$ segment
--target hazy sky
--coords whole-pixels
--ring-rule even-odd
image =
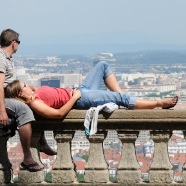
[[[58,45],[55,44],[70,46],[74,45],[79,46],[102,46],[104,50],[104,45],[120,46],[124,45],[129,47],[134,46],[143,47],[145,45],[147,49],[153,46],[159,47],[163,46],[165,48],[171,46],[186,49],[186,0],[28,0],[3,0],[0,5],[1,6],[0,17],[0,30],[7,28],[15,29],[20,35],[21,45],[24,46],[47,45],[54,48]]]

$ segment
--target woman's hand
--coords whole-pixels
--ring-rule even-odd
[[[81,97],[81,93],[78,89],[74,89],[73,93],[73,97],[77,99],[79,99]]]

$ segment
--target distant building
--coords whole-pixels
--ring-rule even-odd
[[[45,137],[47,141],[47,142],[51,148],[56,149],[57,149],[57,143],[55,139],[54,141],[54,136],[53,131],[45,131],[45,133],[44,131]]]
[[[60,78],[62,87],[78,87],[82,82],[83,77],[82,74],[76,73],[74,74],[62,74]]]
[[[89,150],[89,145],[90,145],[88,140],[87,139],[85,135],[85,132],[81,131],[76,131],[76,132],[73,139],[71,143],[72,156],[73,156],[83,150],[84,151]]]
[[[157,90],[160,92],[164,92],[175,91],[177,89],[177,85],[175,84],[168,84],[170,85],[166,84],[168,85],[156,85]]]
[[[136,141],[136,144],[141,144],[146,142],[150,140],[150,135],[149,131],[140,131],[139,135]]]
[[[17,131],[16,130],[16,135],[10,138],[9,139],[7,143],[8,148],[13,147],[15,147],[20,141],[20,139]]]
[[[60,86],[60,79],[56,78],[44,78],[40,79],[40,82],[41,86],[46,85],[52,87],[59,88]]]
[[[105,149],[113,148],[114,145],[116,149],[117,146],[117,148],[121,148],[121,141],[119,140],[117,132],[113,130],[109,130],[107,134],[107,136],[105,140],[104,139],[104,144],[103,144]]]
[[[49,56],[48,58],[47,56],[47,61],[50,63],[54,63],[60,61],[61,59],[54,56]]]

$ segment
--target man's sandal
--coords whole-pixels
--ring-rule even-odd
[[[35,163],[26,165],[26,164],[22,162],[21,164],[20,164],[22,168],[31,172],[35,172],[43,170],[43,168],[32,168],[36,166],[40,166],[37,162]]]

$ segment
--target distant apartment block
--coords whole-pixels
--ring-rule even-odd
[[[44,134],[45,132],[45,137],[47,141],[47,142],[51,148],[56,149],[57,149],[57,143],[55,139],[54,138],[53,131],[45,131]]]
[[[87,139],[85,135],[85,132],[83,131],[76,131],[76,132],[73,139],[71,143],[71,147],[72,155],[73,156],[80,152],[80,151],[84,151],[85,149],[85,151],[89,150],[89,141]]]
[[[82,74],[77,73],[75,74],[62,74],[63,80],[62,82],[61,80],[61,84],[64,86],[62,87],[78,87],[82,82],[83,77]]]
[[[18,66],[18,68],[17,66],[15,70],[16,72],[16,79],[20,80],[26,83],[27,84],[37,87],[39,86],[39,83],[38,78],[33,78],[28,72],[27,74],[27,69],[22,66]]]
[[[171,85],[156,85],[156,89],[160,92],[166,92],[173,91],[177,90],[177,85],[173,84],[169,84]]]
[[[44,85],[52,87],[59,88],[60,86],[60,79],[56,78],[51,78],[53,77],[49,78],[44,78],[40,79],[40,82],[41,86],[45,86]]]
[[[149,73],[136,73],[130,74],[122,73],[121,77],[122,75],[122,80],[126,82],[133,81],[136,79],[141,78],[149,78],[153,80],[156,79],[156,74],[151,73],[147,74]]]
[[[148,131],[140,131],[139,135],[136,141],[136,144],[140,144],[145,143],[150,140],[150,132]]]
[[[119,139],[116,131],[109,130],[111,131],[108,131],[106,139],[104,140],[104,144],[103,144],[105,149],[111,148],[111,143],[113,146],[113,142],[115,142],[115,144],[120,143],[121,146],[121,141]]]

